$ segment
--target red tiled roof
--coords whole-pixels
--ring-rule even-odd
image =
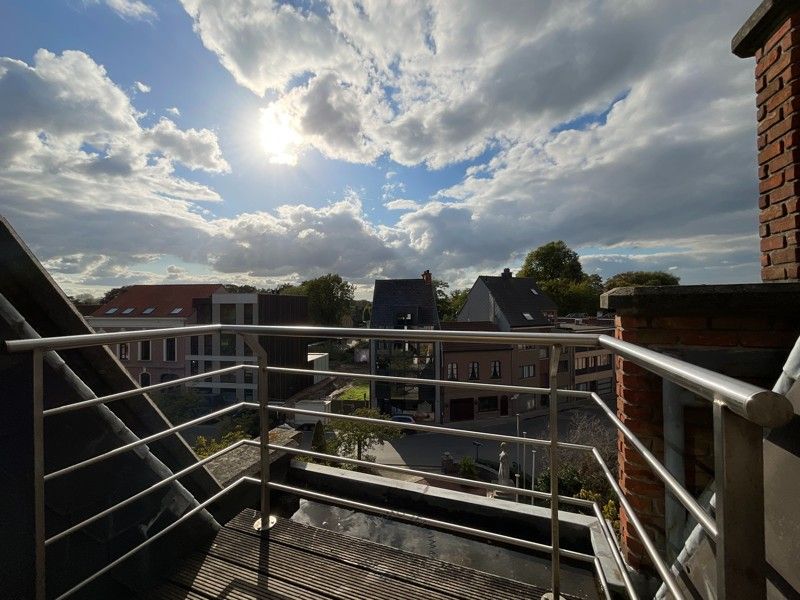
[[[92,313],[91,317],[187,317],[193,313],[192,300],[196,298],[209,298],[213,293],[224,292],[224,287],[220,284],[167,284],[165,285],[133,285],[108,303],[103,305]],[[173,315],[172,311],[178,308],[183,310]],[[114,308],[118,309],[109,315],[108,311]],[[144,310],[155,309],[145,315]],[[133,311],[125,312],[132,307]]]

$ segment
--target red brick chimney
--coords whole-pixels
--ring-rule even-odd
[[[423,280],[426,284],[431,285],[432,283],[432,277],[431,273],[427,268],[421,275]]]
[[[800,211],[797,206],[800,195],[800,85],[800,0],[764,0],[732,40],[732,53],[743,58],[755,57],[755,86],[758,124],[757,128],[760,225],[761,273],[763,281],[800,281]]]

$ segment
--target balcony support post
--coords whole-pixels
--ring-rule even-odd
[[[763,428],[743,418],[724,406],[721,402],[714,401],[715,472],[716,494],[716,519],[718,530],[718,538],[716,542],[716,558],[717,598],[736,598],[762,600],[766,599],[766,579],[763,462]]]
[[[33,456],[34,466],[33,470],[34,490],[35,574],[35,600],[45,600],[46,594],[45,555],[45,511],[44,488],[44,462],[43,417],[44,401],[43,362],[44,350],[38,349],[32,351],[33,405]]]
[[[560,600],[560,564],[559,560],[560,546],[558,510],[559,505],[558,496],[558,471],[559,467],[558,456],[558,368],[562,348],[558,345],[553,345],[550,352],[549,375],[550,392],[549,403],[549,428],[550,436],[549,440],[550,474],[551,533],[551,592],[543,595],[543,600]]]
[[[267,533],[276,522],[276,518],[271,516],[270,493],[269,487],[270,477],[269,436],[269,413],[268,404],[269,400],[268,379],[268,356],[266,351],[261,345],[257,336],[245,333],[242,337],[257,358],[258,371],[257,382],[257,395],[259,410],[260,473],[260,503],[261,517],[254,524],[254,529]]]

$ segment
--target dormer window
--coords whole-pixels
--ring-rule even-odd
[[[183,309],[182,307],[176,307],[175,309],[174,307],[170,313],[170,314],[175,315],[181,313]]]
[[[131,314],[135,309],[132,307],[128,307],[130,308],[125,308],[122,312],[122,314]]]
[[[117,306],[112,308],[108,308],[110,309],[106,310],[105,314],[113,314],[117,312],[118,310]]]
[[[149,307],[144,309],[142,314],[148,315],[154,312],[155,308],[156,307]]]
[[[527,320],[531,321],[534,320],[533,316],[529,313],[526,312],[522,313],[524,318]]]

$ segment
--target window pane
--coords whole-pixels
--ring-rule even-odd
[[[236,334],[226,333],[220,334],[220,354],[223,356],[236,356]]]
[[[199,354],[199,336],[190,336],[190,354],[195,355]]]
[[[120,343],[119,346],[119,359],[127,361],[129,358],[129,343]]]
[[[254,305],[250,304],[244,304],[244,324],[254,324],[253,311]]]
[[[151,345],[150,340],[144,340],[140,341],[139,350],[139,359],[143,361],[147,361],[151,360]]]
[[[236,324],[236,304],[220,304],[220,322],[223,324]]]
[[[169,362],[173,362],[177,360],[176,353],[176,338],[166,338],[164,344],[165,352],[164,360]]]
[[[213,354],[213,334],[208,334],[203,336],[203,355],[209,356]]]
[[[146,372],[144,372],[140,374],[140,385],[141,387],[145,387],[151,385],[151,381],[150,374]]]
[[[478,397],[478,408],[479,412],[495,411],[498,410],[498,400],[497,396],[492,396],[488,397]]]

